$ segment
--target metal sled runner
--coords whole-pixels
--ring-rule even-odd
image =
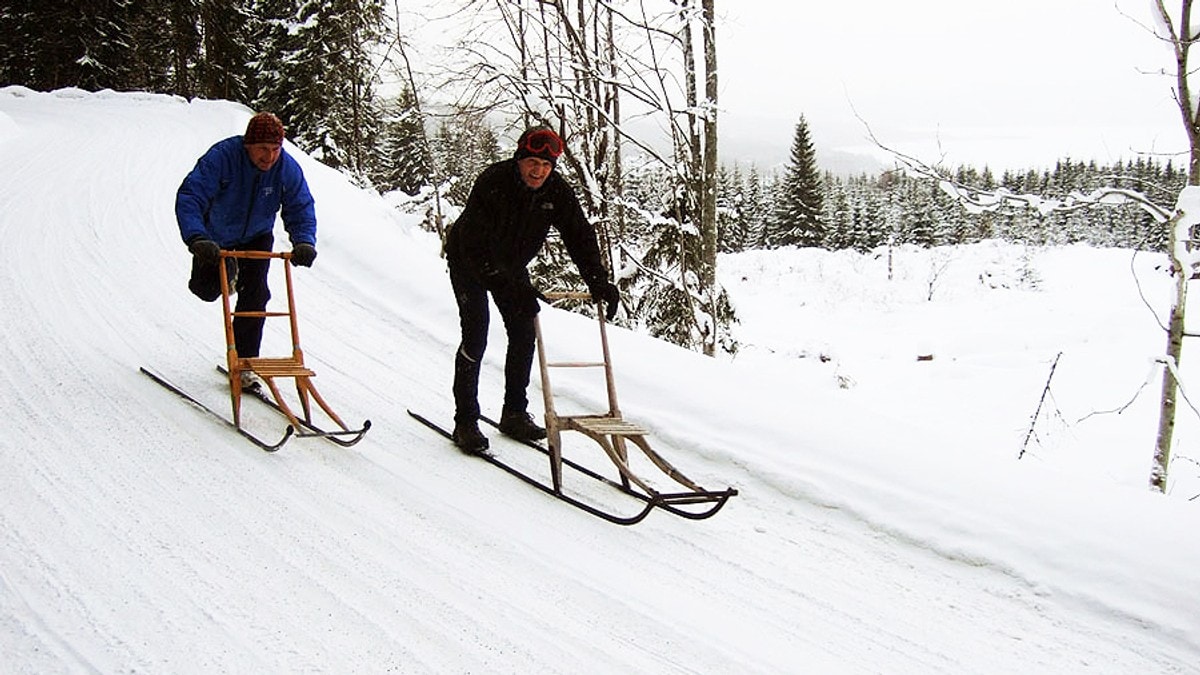
[[[291,253],[262,251],[230,251],[222,250],[219,268],[227,352],[226,370],[229,382],[234,426],[241,431],[241,375],[245,370],[256,374],[266,385],[270,392],[270,399],[264,394],[261,398],[286,417],[298,437],[323,437],[341,446],[350,446],[360,441],[370,427],[370,421],[365,421],[360,429],[350,429],[320,395],[311,379],[316,374],[306,366],[300,344],[298,324],[293,289]],[[232,309],[226,260],[231,259],[260,259],[277,258],[283,261],[287,306],[287,312],[239,312]],[[237,352],[234,339],[233,320],[237,317],[285,317],[289,319],[292,350],[291,356],[270,358],[260,357],[241,358]],[[298,417],[284,399],[276,382],[278,378],[293,379],[302,414]],[[338,428],[329,430],[318,427],[312,418],[313,401]]]
[[[597,305],[597,311],[602,361],[553,362],[548,360],[541,323],[535,319],[536,340],[544,401],[548,448],[553,491],[562,494],[562,468],[565,461],[562,452],[562,437],[564,432],[575,431],[598,443],[619,473],[619,488],[626,493],[639,497],[648,503],[685,518],[702,519],[714,515],[738,490],[731,488],[717,491],[705,490],[673,466],[650,446],[647,430],[624,419],[619,408],[603,308]],[[556,410],[550,372],[554,368],[603,368],[607,392],[608,412],[601,414],[563,415]],[[665,492],[657,490],[647,481],[637,475],[630,466],[629,445],[636,447],[661,473],[683,489],[679,491]],[[549,301],[568,299],[587,300],[590,294],[574,292],[545,293]]]

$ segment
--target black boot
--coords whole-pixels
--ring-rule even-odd
[[[452,437],[454,443],[465,453],[475,455],[484,453],[489,447],[489,441],[479,429],[477,422],[473,421],[456,422]]]
[[[527,412],[505,409],[502,413],[498,427],[500,431],[511,438],[522,441],[535,441],[547,438],[545,429],[537,425]]]

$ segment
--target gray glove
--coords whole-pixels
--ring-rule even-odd
[[[208,265],[212,265],[216,263],[219,258],[220,248],[213,240],[201,236],[193,239],[188,243],[188,248],[194,257],[202,263]]]
[[[295,265],[303,267],[311,267],[317,255],[317,251],[313,245],[306,243],[301,243],[293,246],[291,257],[291,261]]]

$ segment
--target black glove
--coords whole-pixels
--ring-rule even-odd
[[[620,302],[620,296],[618,287],[614,284],[608,281],[604,281],[599,283],[589,286],[589,290],[592,300],[597,303],[603,303],[605,306],[605,316],[608,321],[612,321],[615,317],[619,308]]]
[[[220,248],[213,240],[200,236],[191,240],[188,245],[188,249],[195,258],[205,265],[214,265],[219,258]]]
[[[317,255],[317,251],[313,245],[306,243],[300,243],[293,246],[291,257],[291,262],[295,265],[303,267],[311,267]]]

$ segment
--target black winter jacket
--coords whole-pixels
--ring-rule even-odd
[[[594,228],[587,220],[571,186],[557,171],[551,173],[540,189],[532,190],[523,183],[515,158],[491,164],[476,179],[462,212],[449,229],[446,242],[446,251],[449,264],[474,272],[483,282],[498,275],[510,278],[526,274],[525,268],[543,246],[551,227],[558,230],[569,255],[589,288],[607,280],[607,273],[603,266]]]

